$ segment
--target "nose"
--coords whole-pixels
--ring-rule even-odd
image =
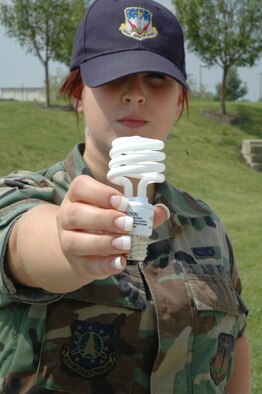
[[[123,95],[123,101],[125,104],[144,105],[144,104],[146,100],[145,91],[143,81],[143,76],[140,74],[134,74],[136,75],[129,76],[126,80],[126,84],[125,89]]]

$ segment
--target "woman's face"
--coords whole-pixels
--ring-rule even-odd
[[[97,88],[84,87],[82,97],[82,102],[79,109],[83,111],[88,131],[86,138],[86,154],[91,153],[94,149],[103,155],[107,158],[113,139],[124,136],[129,136],[138,135],[144,137],[164,140],[166,139],[174,121],[179,117],[183,104],[182,88],[176,81],[169,77],[157,74],[139,73],[122,78],[110,83]]]

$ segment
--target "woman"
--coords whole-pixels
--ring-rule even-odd
[[[173,124],[180,116],[187,98],[187,90],[183,36],[176,18],[164,7],[150,0],[97,0],[87,11],[79,25],[74,42],[71,72],[62,85],[61,92],[72,99],[77,111],[83,112],[86,125],[85,145],[76,146],[65,160],[37,173],[25,172],[15,173],[1,180],[1,276],[0,371],[2,393],[156,393],[249,393],[249,362],[247,341],[244,336],[246,308],[239,295],[241,286],[229,241],[219,220],[208,206],[166,183],[159,185],[152,184],[148,189],[149,201],[154,204],[154,229],[146,260],[133,266],[125,257],[131,245],[132,218],[125,214],[128,203],[121,189],[109,183],[107,177],[110,147],[116,137],[137,135],[165,141]]]

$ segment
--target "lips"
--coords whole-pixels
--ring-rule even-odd
[[[138,116],[134,115],[129,115],[120,119],[119,120],[120,123],[126,127],[131,128],[138,128],[142,127],[148,123],[146,120]]]

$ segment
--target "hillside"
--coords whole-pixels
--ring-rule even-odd
[[[202,111],[216,110],[218,103],[192,100],[188,117],[185,113],[174,127],[166,146],[167,159],[166,164],[167,168],[166,173],[168,179],[179,188],[207,202],[221,218],[232,242],[243,285],[243,297],[249,307],[249,321],[247,333],[251,346],[253,378],[253,386],[252,393],[259,393],[262,386],[262,347],[260,338],[262,294],[261,276],[262,250],[262,174],[248,167],[240,157],[241,140],[251,138],[262,138],[262,103],[242,103],[228,104],[228,110],[246,119],[244,123],[232,125],[208,119]],[[32,103],[0,102],[0,131],[1,141],[0,174],[4,175],[16,169],[38,169],[43,168],[63,158],[75,143],[83,139],[84,128],[81,120],[79,126],[73,112],[54,109],[49,110]]]

